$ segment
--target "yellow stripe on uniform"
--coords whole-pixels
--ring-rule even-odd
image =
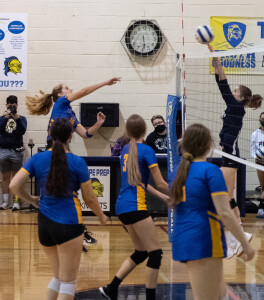
[[[138,210],[147,210],[146,202],[145,197],[145,189],[141,186],[137,186],[137,202]]]
[[[148,167],[148,168],[152,168],[156,166],[158,166],[158,164],[156,163],[154,164],[153,164],[149,166]]]
[[[186,202],[186,191],[185,186],[182,187],[183,195],[181,202]]]
[[[81,206],[80,201],[77,197],[73,197],[73,199],[75,204],[76,212],[77,210],[78,222],[79,224],[83,223],[82,220],[82,210]]]
[[[215,217],[216,215],[211,212],[208,211],[210,225],[212,242],[212,257],[223,257],[224,255],[222,242],[222,238],[221,227],[220,222],[210,217],[210,215]]]
[[[227,193],[229,192],[214,192],[210,194],[212,195],[211,196],[225,195],[229,194]]]
[[[24,172],[29,175],[31,174],[26,170],[27,169],[22,168],[20,170]]]

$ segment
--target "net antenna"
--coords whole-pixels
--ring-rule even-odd
[[[264,87],[263,83],[264,65],[264,46],[259,46],[240,49],[203,53],[186,54],[180,57],[179,67],[181,71],[181,90],[182,100],[184,116],[183,121],[183,129],[194,123],[201,123],[210,129],[214,140],[214,146],[213,151],[216,156],[223,156],[231,158],[250,167],[264,171],[264,166],[255,163],[256,158],[251,155],[255,151],[250,151],[251,134],[260,127],[259,118],[261,112],[264,112],[264,107],[254,109],[245,107],[245,114],[243,120],[243,125],[238,138],[238,144],[241,159],[222,151],[219,134],[223,125],[223,117],[225,117],[226,104],[222,96],[215,79],[215,72],[212,58],[215,57],[219,59],[226,75],[231,91],[242,84],[252,90],[252,94],[259,94],[264,98]],[[228,116],[235,119],[235,115]],[[208,49],[205,45],[205,51]],[[236,125],[233,125],[235,130]]]

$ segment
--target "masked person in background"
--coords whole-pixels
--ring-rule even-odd
[[[0,169],[2,177],[2,189],[3,197],[0,202],[0,209],[7,209],[9,206],[9,185],[11,179],[21,167],[23,162],[23,154],[24,150],[23,143],[23,135],[25,134],[27,127],[27,122],[26,118],[18,114],[17,110],[18,104],[17,97],[12,95],[6,98],[6,109],[4,112],[3,116],[0,117]],[[14,201],[12,210],[15,211],[20,209],[19,200],[18,196],[14,196]]]
[[[152,132],[147,136],[146,143],[148,146],[152,147],[156,154],[157,153],[167,153],[167,131],[166,124],[164,118],[160,115],[156,115],[151,118],[151,122],[154,128],[154,131]]]

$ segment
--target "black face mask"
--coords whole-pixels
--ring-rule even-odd
[[[263,128],[264,126],[264,120],[260,120],[260,123]]]
[[[157,125],[155,128],[155,132],[159,134],[163,132],[166,128],[167,127],[163,124],[159,124],[161,125]]]

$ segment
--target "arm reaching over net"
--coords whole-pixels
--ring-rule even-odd
[[[225,80],[226,78],[224,71],[220,62],[218,58],[217,57],[213,57],[213,63],[215,70],[215,74],[219,76],[219,80],[222,81],[220,80]],[[208,45],[208,48],[210,52],[214,52],[214,49],[210,44],[206,44]]]

